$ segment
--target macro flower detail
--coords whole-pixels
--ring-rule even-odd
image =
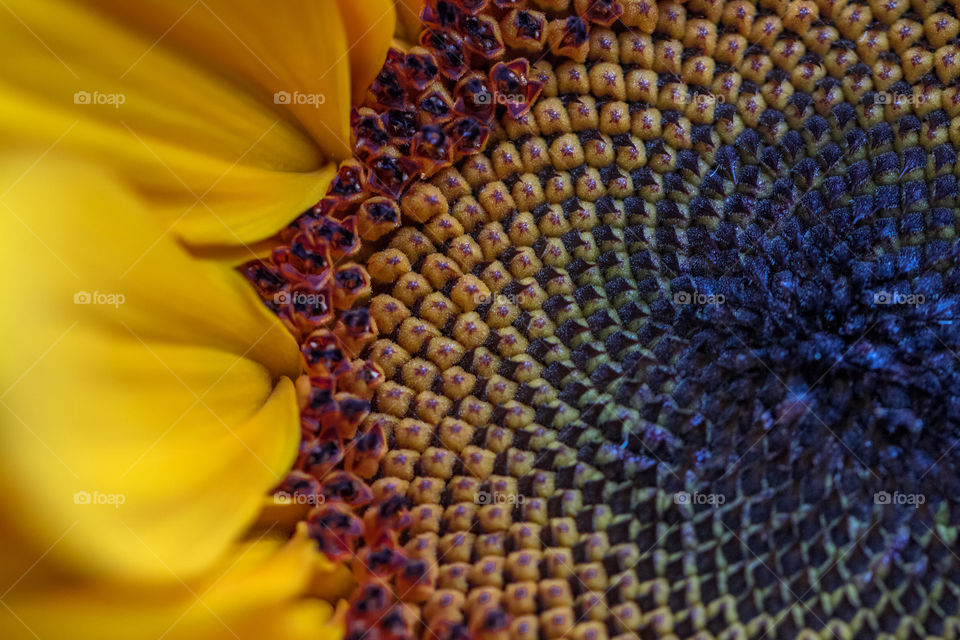
[[[296,383],[302,367],[299,340],[271,313],[235,266],[269,252],[275,234],[326,192],[341,160],[350,156],[350,112],[382,65],[396,18],[392,0],[292,0],[273,7],[258,1],[8,0],[0,9],[0,47],[9,63],[0,68],[0,261],[4,271],[0,384],[0,513],[4,522],[0,558],[0,637],[7,639],[125,640],[342,636],[342,615],[335,607],[350,579],[318,549],[306,526],[270,520],[289,496],[265,499],[296,461],[301,434]],[[327,309],[349,308],[370,284],[357,269],[331,273]],[[356,311],[344,319],[343,339],[363,342],[363,320]],[[341,244],[326,255],[312,251],[312,270],[333,269]],[[322,320],[322,305],[297,293],[298,304],[315,311],[309,322]],[[347,401],[337,420],[359,420],[363,412]],[[330,489],[345,498],[351,488],[342,482]]]
[[[392,51],[353,119],[355,159],[340,166],[345,189],[332,191],[285,232],[288,242],[338,225],[357,230],[360,240],[341,265],[367,288],[315,324],[308,311],[270,302],[276,292],[311,286],[312,271],[283,271],[276,259],[247,264],[245,272],[271,274],[265,300],[301,339],[310,379],[300,382],[305,437],[295,472],[316,478],[308,492],[332,483],[348,490],[303,515],[320,546],[350,566],[357,582],[345,623],[350,640],[389,638],[598,639],[673,638],[953,637],[960,629],[960,558],[956,555],[960,394],[956,220],[956,7],[951,3],[705,0],[427,0],[417,47]],[[355,418],[314,428],[348,403]],[[357,323],[364,340],[344,336]]]
[[[960,634],[960,324],[957,151],[960,146],[960,0],[147,0],[5,0],[0,11],[0,45],[10,63],[0,69],[0,237],[4,240],[0,372],[0,638],[87,640],[317,638],[339,640],[956,639]]]

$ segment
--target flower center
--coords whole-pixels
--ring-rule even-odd
[[[348,616],[348,637],[526,638],[802,637],[802,632],[856,638],[943,635],[960,623],[960,560],[950,550],[960,518],[955,448],[960,444],[960,393],[956,219],[956,47],[924,25],[955,24],[952,8],[926,19],[894,7],[870,23],[868,6],[809,1],[429,0],[419,47],[391,54],[353,119],[356,158],[343,164],[328,196],[291,226],[271,259],[244,270],[301,343],[307,372],[301,456],[281,490],[316,496],[306,522],[324,553],[351,566],[359,583]]]

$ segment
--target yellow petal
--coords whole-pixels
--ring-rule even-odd
[[[392,0],[337,0],[346,30],[350,59],[350,64],[353,80],[352,92],[353,102],[358,104],[362,101],[368,86],[379,72],[385,59],[386,51],[384,46],[393,36],[397,19],[397,14]]]
[[[0,66],[0,134],[7,144],[69,149],[109,168],[153,203],[162,224],[193,245],[244,245],[269,237],[322,195],[333,171],[330,161],[348,155],[350,100],[353,68],[364,85],[385,55],[388,38],[378,39],[383,28],[393,29],[393,11],[351,10],[345,23],[336,0],[287,0],[279,4],[250,0],[153,0],[133,3],[122,0],[91,0],[81,3],[60,0],[8,0],[3,9],[14,17],[0,21],[0,54],[18,63]],[[350,50],[347,31],[359,38],[357,46]],[[364,29],[359,21],[375,18],[379,21]]]
[[[315,543],[301,534],[286,544],[267,538],[233,547],[230,553],[201,576],[156,586],[112,581],[69,583],[53,579],[45,557],[30,572],[47,577],[41,580],[24,579],[6,594],[0,612],[0,636],[6,639],[83,640],[175,640],[220,638],[229,639],[281,638],[287,640],[314,638],[337,640],[342,637],[342,624],[329,603],[308,597],[312,583],[326,578],[332,568],[315,550]]]
[[[396,37],[407,42],[408,46],[418,43],[418,36],[421,28],[421,24],[419,15],[425,0],[395,0],[398,27],[397,25]]]
[[[263,495],[291,466],[299,435],[294,379],[300,367],[297,344],[236,272],[220,264],[191,258],[145,209],[144,204],[100,172],[48,155],[35,163],[38,153],[0,162],[0,267],[7,274],[0,297],[3,359],[0,363],[0,516],[33,545],[36,556],[45,551],[72,571],[168,579],[173,575],[185,577],[207,566],[255,518]]]

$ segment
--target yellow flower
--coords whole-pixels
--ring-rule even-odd
[[[950,318],[958,304],[957,245],[958,49],[951,39],[960,27],[947,3],[852,3],[806,0],[435,0],[424,8],[418,49],[390,51],[355,121],[355,159],[346,162],[319,210],[301,216],[270,257],[245,266],[264,298],[317,291],[330,273],[328,249],[357,261],[336,271],[333,305],[274,305],[302,344],[305,361],[302,452],[285,487],[334,498],[303,514],[309,532],[329,556],[350,565],[358,583],[345,614],[346,640],[413,638],[428,640],[636,640],[642,637],[953,637],[958,626],[957,486],[957,328]]]
[[[301,367],[296,343],[232,267],[262,250],[261,244],[324,194],[338,160],[349,155],[349,110],[379,68],[394,30],[395,13],[390,0],[288,0],[279,4],[238,0],[65,1],[7,0],[0,10],[0,51],[8,62],[0,72],[0,264],[3,268],[0,381],[0,637],[13,638],[289,637],[335,635],[331,604],[302,598],[318,576],[332,570],[302,533],[285,546],[268,527],[258,539],[239,542],[262,506],[262,496],[290,469],[300,437],[294,384]]]
[[[425,0],[396,0],[395,4],[397,17],[397,39],[399,43],[404,44],[408,48],[416,43],[419,32],[421,28],[420,13]]]

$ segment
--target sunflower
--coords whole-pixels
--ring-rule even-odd
[[[54,12],[88,41],[106,15],[216,69],[218,78],[243,83],[272,114],[265,119],[181,89],[179,59],[162,60],[141,83],[169,78],[178,138],[169,146],[169,122],[123,120],[136,92],[71,82],[62,28],[40,29],[34,7],[18,11],[20,49],[32,47],[48,68],[18,73],[9,139],[28,148],[42,128],[54,150],[27,157],[4,202],[21,228],[6,257],[19,268],[9,307],[20,312],[11,329],[45,334],[14,344],[7,409],[16,421],[8,451],[11,590],[3,597],[14,635],[160,635],[341,636],[348,640],[532,640],[956,638],[960,631],[960,478],[960,365],[957,152],[960,141],[960,6],[931,0],[429,0],[398,4],[398,28],[374,29],[389,7],[337,5],[347,37],[370,55],[349,60],[354,81],[323,95],[307,77],[326,41],[290,39],[318,10],[306,2],[274,15],[237,7],[187,18],[207,4],[142,13],[105,0],[88,12]],[[52,77],[108,121],[46,116]],[[119,51],[150,59],[139,47],[101,37],[124,87],[139,76],[115,60]],[[21,488],[37,486],[40,500],[76,489],[59,511],[37,508]],[[226,132],[287,127],[239,146]],[[48,429],[74,415],[91,415],[78,429]],[[141,147],[114,145],[116,121]],[[52,600],[74,617],[43,616]],[[297,53],[271,65],[287,45]],[[257,170],[271,157],[269,180]]]
[[[249,535],[267,494],[293,464],[300,435],[294,381],[302,370],[295,340],[259,301],[234,264],[263,253],[262,244],[324,193],[340,160],[349,156],[349,110],[380,67],[395,26],[393,2],[292,1],[272,8],[258,2],[49,2],[4,2],[0,22],[0,47],[9,61],[0,75],[0,158],[4,284],[2,395],[2,599],[0,633],[3,638],[336,637],[333,597],[342,586],[333,567],[304,535],[294,539],[269,525]]]
[[[281,234],[284,243],[243,271],[300,344],[303,363],[300,455],[280,490],[322,503],[303,511],[306,530],[328,557],[350,565],[357,584],[344,617],[348,639],[633,640],[640,638],[954,638],[960,628],[960,558],[957,554],[960,427],[957,239],[960,23],[955,2],[863,0],[428,0],[414,47],[392,50],[353,119],[354,158],[343,163],[326,196]]]

